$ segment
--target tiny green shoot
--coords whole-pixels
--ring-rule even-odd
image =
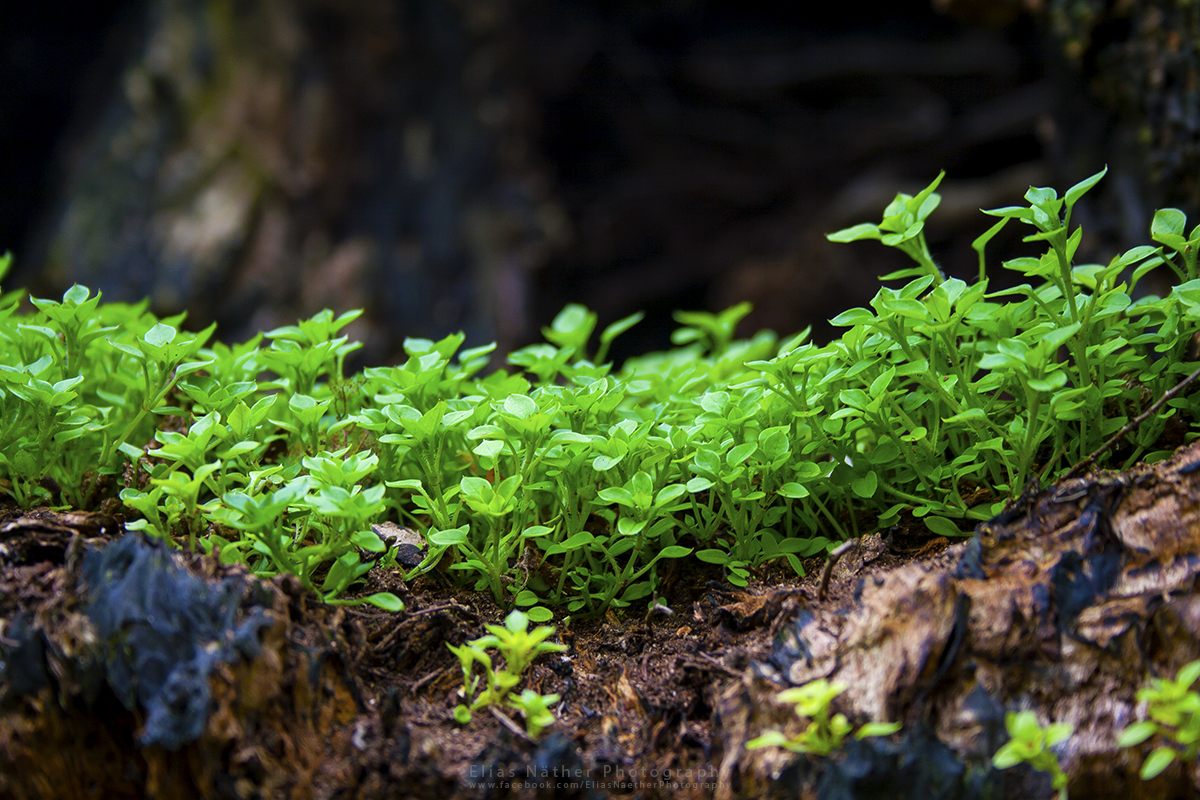
[[[1146,757],[1140,772],[1142,780],[1149,780],[1161,774],[1172,762],[1179,761],[1187,765],[1194,762],[1200,752],[1200,695],[1192,687],[1200,674],[1200,661],[1193,661],[1180,669],[1175,679],[1154,679],[1137,693],[1138,700],[1146,703],[1150,718],[1130,725],[1119,736],[1118,743],[1119,747],[1130,747],[1138,745],[1157,735],[1170,742],[1157,747]]]
[[[993,756],[992,763],[998,769],[1006,769],[1021,763],[1027,763],[1034,769],[1051,774],[1051,786],[1058,794],[1059,800],[1067,800],[1068,776],[1062,771],[1057,755],[1050,749],[1071,737],[1074,728],[1066,723],[1054,723],[1044,727],[1040,726],[1033,711],[1009,712],[1006,716],[1006,728],[1011,738]]]
[[[504,625],[488,624],[488,634],[459,646],[446,645],[459,659],[463,674],[463,685],[458,694],[465,701],[454,708],[454,717],[461,725],[469,722],[474,711],[491,706],[506,706],[521,711],[525,719],[527,734],[535,740],[546,727],[556,720],[550,708],[561,698],[556,694],[543,695],[526,688],[518,696],[511,693],[521,681],[525,669],[541,654],[566,651],[565,645],[546,641],[554,632],[553,626],[540,626],[529,632],[527,614],[515,609],[505,618]],[[489,649],[503,659],[503,665],[496,664]],[[482,675],[476,673],[475,665],[481,666]]]
[[[797,717],[808,722],[807,728],[790,738],[778,730],[770,730],[746,743],[746,747],[751,750],[771,746],[784,748],[792,752],[828,756],[841,747],[845,739],[852,732],[852,726],[842,713],[830,714],[832,701],[847,688],[845,683],[838,681],[831,682],[826,679],[818,679],[801,686],[785,690],[776,695],[777,702],[793,705]],[[890,735],[901,729],[901,723],[870,722],[860,726],[853,734],[856,739]]]

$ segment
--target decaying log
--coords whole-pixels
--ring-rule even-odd
[[[293,605],[304,605],[304,592],[296,579],[260,583],[240,571],[205,562],[200,569],[221,570],[223,575],[196,576],[177,561],[169,549],[131,535],[103,549],[68,548],[65,566],[47,572],[55,584],[42,604],[14,615],[0,631],[0,797],[35,800],[99,797],[324,797],[352,780],[346,771],[356,720],[363,708],[356,686],[327,642],[309,642],[293,623]],[[65,518],[45,523],[66,527]]]
[[[771,659],[752,668],[719,699],[725,752],[719,797],[760,796],[779,791],[825,797],[981,797],[998,788],[1008,797],[1049,797],[1049,777],[1024,767],[1001,773],[990,768],[990,756],[1006,738],[1004,712],[1032,709],[1041,723],[1069,722],[1076,730],[1059,755],[1074,797],[1126,799],[1195,796],[1200,790],[1200,771],[1175,765],[1154,781],[1142,782],[1137,773],[1153,742],[1125,750],[1117,748],[1118,733],[1145,714],[1134,695],[1152,677],[1173,676],[1183,664],[1200,657],[1200,446],[1193,444],[1161,464],[1066,481],[1016,502],[998,517],[979,526],[972,540],[890,572],[842,579],[859,582],[841,601],[802,609],[776,643]],[[798,734],[801,720],[773,698],[783,688],[819,678],[843,681],[849,686],[834,705],[852,719],[902,721],[906,735],[899,745],[878,740],[858,741],[831,759],[806,759],[776,748],[747,750],[744,744],[770,726]]]
[[[536,668],[531,684],[564,696],[555,733],[535,743],[509,733],[483,713],[474,727],[457,727],[450,716],[459,669],[443,643],[469,640],[486,618],[452,599],[370,622],[347,622],[344,611],[312,603],[295,579],[253,580],[244,571],[196,557],[186,562],[133,536],[107,543],[110,523],[104,515],[29,515],[0,526],[8,548],[0,577],[0,797],[385,797],[476,798],[487,790],[475,776],[548,765],[602,779],[616,766],[636,772],[703,769],[715,779],[682,792],[663,782],[643,796],[869,798],[1049,798],[1049,776],[1026,767],[995,771],[990,759],[1006,738],[1005,713],[1029,709],[1043,723],[1070,722],[1075,732],[1059,751],[1073,797],[1131,799],[1200,796],[1200,771],[1177,763],[1153,781],[1141,782],[1137,772],[1155,740],[1125,751],[1116,746],[1119,731],[1145,714],[1135,695],[1150,677],[1170,676],[1200,654],[1200,447],[1198,442],[1161,464],[1073,479],[1023,497],[963,543],[885,570],[889,546],[879,535],[867,536],[832,568],[827,601],[819,601],[816,580],[719,605],[707,597],[670,622],[579,627],[570,638],[569,659]],[[781,748],[746,749],[747,742],[770,728],[797,734],[800,720],[775,698],[780,689],[820,677],[847,683],[834,708],[852,719],[901,721],[902,735],[849,742],[829,758],[796,756]],[[372,665],[389,673],[370,698],[363,679]]]

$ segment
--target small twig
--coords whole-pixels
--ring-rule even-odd
[[[474,617],[475,615],[471,609],[452,599],[442,604],[429,606],[412,612],[406,615],[405,622],[429,614],[450,610],[466,611],[470,616]]]
[[[1094,463],[1096,459],[1114,446],[1118,441],[1140,425],[1166,403],[1200,376],[1200,368],[1167,391],[1154,403],[1135,419],[1127,423],[1094,452],[1073,466],[1061,479],[1066,479],[1078,475],[1081,471]]]
[[[1051,459],[1045,463],[1035,476],[1037,480],[1038,489],[1040,492],[1041,482],[1043,477],[1049,470],[1066,452],[1066,445],[1060,447]]]
[[[418,618],[426,615],[448,611],[455,611],[466,612],[464,616],[477,620],[477,615],[469,608],[452,599],[446,603],[426,607],[415,611],[409,612],[398,622],[377,642],[372,644],[373,649],[377,652],[388,650],[404,632],[407,626]]]
[[[734,678],[741,678],[742,674],[730,668],[717,659],[703,652],[695,652],[694,656],[707,662],[718,670]],[[698,663],[696,666],[700,666]]]
[[[416,694],[422,687],[449,671],[448,667],[443,669],[435,669],[414,683],[410,688],[410,694]]]
[[[668,617],[674,616],[674,610],[667,606],[659,600],[656,600],[645,616],[644,623],[648,628],[652,614],[658,613]]]
[[[836,564],[844,554],[853,548],[859,545],[861,539],[855,538],[842,543],[829,553],[826,563],[823,569],[818,589],[817,597],[818,601],[825,601],[832,572]]]
[[[494,706],[489,706],[488,709],[502,724],[518,737],[527,741],[533,741],[521,727],[507,715]]]

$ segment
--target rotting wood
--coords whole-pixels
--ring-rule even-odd
[[[489,713],[460,728],[449,718],[458,667],[444,643],[466,641],[498,610],[471,592],[450,595],[435,581],[411,589],[412,606],[399,617],[381,612],[338,613],[313,602],[294,580],[279,579],[254,590],[273,616],[257,660],[221,665],[210,678],[214,707],[201,739],[172,754],[136,746],[142,720],[104,693],[90,705],[76,677],[90,646],[77,571],[84,540],[105,543],[93,521],[66,514],[17,527],[32,534],[48,525],[70,543],[59,561],[0,565],[0,618],[14,620],[18,611],[41,632],[57,686],[15,700],[0,716],[0,796],[82,798],[88,789],[74,777],[50,780],[71,770],[111,796],[164,797],[235,774],[241,788],[272,797],[478,797],[483,789],[466,778],[473,768],[524,769],[527,764],[566,765],[603,778],[605,769],[720,769],[712,787],[682,793],[663,785],[644,797],[765,797],[978,797],[989,780],[1003,798],[1049,797],[1045,776],[1025,768],[988,773],[989,757],[1004,739],[1004,711],[1030,707],[1043,722],[1068,721],[1077,729],[1062,755],[1074,797],[1131,799],[1198,796],[1196,775],[1177,766],[1148,784],[1136,775],[1149,744],[1125,752],[1115,748],[1116,733],[1136,717],[1135,693],[1151,675],[1170,675],[1200,652],[1200,443],[1160,465],[1092,475],[1026,494],[964,544],[904,560],[878,535],[868,536],[831,568],[826,603],[817,600],[820,565],[800,584],[725,591],[700,581],[687,623],[657,614],[623,624],[600,620],[559,631],[572,650],[560,660],[533,665],[528,685],[564,694],[557,725],[537,744],[522,740]],[[797,718],[773,700],[779,689],[820,676],[850,684],[835,705],[857,722],[869,717],[904,722],[903,739],[851,741],[831,759],[800,758],[780,749],[746,751],[745,743],[772,725],[793,733]],[[212,580],[238,573],[209,559],[191,558],[188,569]],[[39,640],[9,625],[0,645]]]
[[[849,686],[835,704],[852,719],[902,721],[908,731],[927,726],[959,759],[965,774],[986,771],[989,757],[1004,737],[1003,711],[1033,709],[1041,722],[1068,722],[1076,729],[1061,757],[1075,797],[1125,799],[1194,796],[1200,789],[1197,771],[1176,766],[1154,781],[1142,782],[1137,773],[1150,745],[1120,751],[1115,744],[1119,731],[1138,718],[1135,692],[1152,676],[1170,675],[1200,654],[1200,446],[1182,448],[1166,463],[1065,481],[1020,501],[978,528],[973,538],[932,558],[864,579],[840,604],[806,607],[777,642],[771,659],[752,668],[719,699],[725,756],[719,797],[766,795],[790,768],[795,788],[813,796],[821,779],[821,767],[774,749],[746,751],[744,744],[770,726],[796,734],[800,720],[773,699],[780,689],[819,678],[843,681]],[[1038,772],[997,776],[1007,796],[1037,796],[1049,787]],[[864,775],[864,786],[881,775]]]

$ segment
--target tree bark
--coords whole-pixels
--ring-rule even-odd
[[[1006,738],[1004,712],[1032,709],[1042,725],[1065,721],[1075,729],[1059,756],[1073,796],[1095,798],[1154,798],[1196,795],[1200,790],[1200,770],[1177,762],[1154,781],[1142,782],[1137,772],[1155,742],[1127,749],[1117,748],[1118,733],[1146,715],[1135,694],[1152,677],[1173,677],[1181,666],[1200,657],[1200,446],[1192,445],[1161,464],[1066,481],[1018,501],[996,518],[980,525],[971,541],[887,573],[872,573],[869,564],[883,548],[876,533],[838,567],[843,587],[841,602],[806,608],[777,642],[773,656],[727,690],[718,702],[725,728],[725,771],[740,778],[740,797],[772,793],[772,782],[785,772],[807,793],[842,785],[863,792],[876,780],[901,777],[898,762],[907,747],[918,763],[945,772],[948,745],[959,773],[954,788],[921,796],[936,775],[922,773],[896,796],[970,797],[970,775],[988,774],[991,756]],[[771,726],[795,735],[801,721],[773,699],[780,689],[821,678],[847,683],[838,703],[851,720],[902,721],[906,733],[898,754],[867,739],[828,761],[800,761],[780,749],[745,750],[746,742]],[[1027,770],[989,778],[1002,784],[1008,797],[1049,796],[1048,776]]]

